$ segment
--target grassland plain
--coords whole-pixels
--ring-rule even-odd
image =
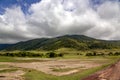
[[[110,57],[106,57],[109,58],[107,62],[106,59],[107,58],[102,58],[102,57],[98,59],[100,59],[104,60],[105,59],[104,63],[105,62],[107,63],[101,66],[96,67],[88,69],[82,70],[79,72],[72,74],[61,76],[55,76],[48,74],[46,74],[42,72],[34,70],[28,71],[27,72],[24,76],[26,77],[26,80],[47,80],[45,79],[54,80],[81,80],[85,77],[91,74],[103,69],[112,64],[115,62],[116,62],[116,60],[120,57],[116,57],[112,56]],[[91,57],[93,58],[88,58],[88,57],[85,59],[85,58],[84,56],[84,60],[91,60],[92,61],[96,62],[96,58],[95,58]],[[103,61],[102,61],[98,61],[101,62],[102,65]],[[59,71],[58,69],[57,71]],[[34,76],[35,75],[37,76]]]
[[[103,69],[117,61],[119,58],[120,60],[120,56],[107,56],[109,55],[101,56],[85,56],[85,53],[92,52],[94,51],[90,50],[92,51],[80,51],[65,49],[60,49],[62,50],[57,50],[53,52],[59,53],[63,53],[66,54],[62,57],[51,58],[39,57],[12,57],[0,56],[0,75],[4,74],[3,73],[7,74],[8,73],[14,74],[14,73],[23,71],[24,74],[17,75],[18,79],[19,80],[21,79],[26,80],[80,80],[85,77],[95,72]],[[93,50],[99,53],[100,52],[104,53],[106,54],[110,52],[115,52],[120,50]],[[30,52],[42,54],[49,52],[50,51],[28,51]],[[63,75],[61,75],[57,76],[57,74],[61,74],[66,73],[73,71],[77,70],[78,71],[69,74]],[[6,78],[11,79],[9,78],[10,76],[1,76],[0,79],[3,80],[8,79]],[[98,66],[91,67],[87,67],[91,65],[89,64],[93,65],[97,65]],[[18,52],[20,51],[11,51],[14,53]],[[73,67],[70,67],[72,63]],[[26,67],[27,65],[32,67]],[[44,68],[43,71],[40,69]],[[51,73],[55,73],[56,75],[52,74]],[[84,67],[83,65],[80,65],[84,63]],[[25,66],[20,66],[23,64]],[[16,76],[11,76],[13,77],[15,77]],[[15,80],[16,78],[12,79]],[[17,71],[19,70],[21,70],[21,71]],[[45,69],[46,71],[46,72],[44,71]],[[3,53],[5,53],[4,51]],[[52,72],[50,73],[48,72]],[[34,65],[36,66],[33,66]],[[76,66],[78,67],[75,67]]]

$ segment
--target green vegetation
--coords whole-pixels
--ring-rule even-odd
[[[86,53],[86,56],[107,56],[105,55],[112,56],[120,56],[120,52],[114,52],[116,53],[110,52],[108,54],[102,53],[98,53],[94,52],[92,53]]]
[[[0,73],[12,72],[19,70],[14,68],[12,69],[8,69],[0,70]]]
[[[4,56],[13,57],[43,57],[50,58],[59,57],[63,57],[65,55],[61,53],[58,54],[54,52],[50,52],[42,54],[43,53],[37,53],[25,51],[21,51],[19,52],[14,52],[16,53],[10,52],[8,52],[0,53],[0,56]]]
[[[83,68],[85,67],[82,67],[78,68],[52,68],[52,71],[59,72],[64,72],[77,69]]]
[[[0,62],[16,62],[16,59],[14,58],[4,56],[0,56]]]
[[[50,52],[46,54],[46,57],[51,58],[59,57],[63,57],[65,55],[61,53],[57,54],[54,52]]]
[[[23,51],[22,52],[12,53],[9,52],[5,53],[1,53],[0,56],[4,56],[17,57],[42,57],[44,55],[42,54],[36,54],[31,52]]]
[[[66,36],[62,36],[54,38],[44,38],[31,40],[23,42],[15,43],[17,44],[12,45],[5,49],[3,49],[8,51],[12,50],[10,51],[15,50],[48,50],[46,51],[52,50],[56,50],[62,48],[70,48],[78,50],[84,50],[99,49],[120,49],[120,41],[110,41],[100,40],[92,38],[82,35],[64,35]]]
[[[85,56],[89,56],[87,57],[92,56],[100,56],[98,57],[103,56],[105,57],[110,56],[120,56],[120,50],[118,49],[117,49],[113,50],[115,49],[111,50],[113,49],[109,50],[110,49],[102,50],[90,50],[82,51],[71,49],[65,49],[67,48],[63,49],[63,48],[58,50],[52,51],[13,51],[9,52],[11,51],[7,52],[9,51],[5,52],[7,51],[0,52],[0,56],[6,56],[5,58],[7,58],[8,56],[8,61],[10,56],[11,57],[15,57],[11,59],[10,58],[10,62],[12,60],[16,57],[30,57],[45,58],[83,58]],[[3,58],[5,57],[1,57]]]
[[[19,58],[21,57],[12,57],[0,56],[0,62],[14,62],[19,63],[24,62],[28,63],[26,62],[43,62],[47,60],[37,58],[33,58],[27,59],[23,57]]]

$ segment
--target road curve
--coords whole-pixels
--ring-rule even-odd
[[[120,80],[120,59],[119,61],[105,69],[101,71],[94,73],[96,74],[91,75],[86,78],[82,79],[85,80]]]

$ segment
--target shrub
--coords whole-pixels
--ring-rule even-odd
[[[104,56],[106,54],[102,53],[98,53],[100,54],[97,54],[97,56]]]
[[[113,55],[118,56],[120,55],[120,52],[117,52]]]
[[[43,55],[44,54],[34,53],[29,52],[21,51],[23,52],[13,53],[6,53],[0,54],[0,56],[5,56],[16,57],[14,56],[19,57],[42,57]]]
[[[47,57],[52,58],[57,57],[57,54],[53,52],[50,52],[46,54]]]
[[[58,56],[59,57],[63,57],[65,55],[63,53],[59,53]]]
[[[93,54],[91,53],[86,53],[86,56],[93,56]]]
[[[93,52],[93,56],[96,56],[98,54],[95,52]]]
[[[108,54],[109,56],[113,56],[114,55],[113,52],[109,52]]]
[[[104,56],[106,54],[102,53],[98,53],[98,54],[95,52],[91,53],[86,53],[86,56]]]

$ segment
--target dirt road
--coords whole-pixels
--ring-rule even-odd
[[[120,80],[120,59],[118,62],[103,70],[96,73],[92,75],[87,77],[88,78],[82,79],[85,80]]]

